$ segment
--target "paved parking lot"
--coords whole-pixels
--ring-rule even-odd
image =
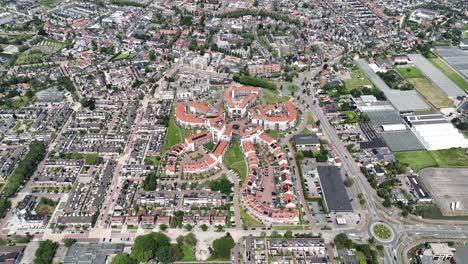
[[[464,169],[450,168],[431,168],[422,170],[419,174],[424,184],[439,206],[443,214],[468,214],[468,170]],[[452,211],[449,204],[455,202],[460,202],[460,210]]]

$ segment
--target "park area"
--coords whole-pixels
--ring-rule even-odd
[[[372,84],[368,78],[367,79],[366,75],[358,68],[351,71],[351,79],[345,79],[344,81],[346,89],[349,91],[353,89],[358,88],[364,86],[372,86]]]
[[[453,103],[441,90],[436,87],[424,76],[422,72],[415,67],[399,67],[398,71],[402,77],[412,84],[419,93],[431,104],[438,109],[443,108],[454,107]]]
[[[424,150],[420,151],[398,152],[395,153],[395,159],[402,163],[407,164],[415,171],[418,171],[424,168],[433,167],[468,167],[468,160],[467,149],[459,148],[453,148],[451,149],[430,151]]]

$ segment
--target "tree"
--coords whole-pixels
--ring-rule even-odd
[[[349,249],[353,247],[353,242],[348,238],[346,234],[342,233],[340,234],[339,234],[334,238],[334,242],[337,249],[345,249],[345,248]]]
[[[150,172],[146,177],[143,182],[143,186],[144,190],[149,191],[151,191],[156,189],[157,180],[157,176],[155,172]]]
[[[122,252],[120,252],[112,259],[111,264],[134,264],[135,262],[129,255]]]
[[[230,182],[225,174],[223,174],[219,179],[213,180],[208,183],[209,186],[212,191],[219,191],[224,194],[229,195],[232,193],[232,188],[233,184]]]
[[[55,254],[57,248],[59,244],[50,240],[44,240],[46,241],[41,241],[38,248],[35,253],[35,255],[34,264],[48,264],[52,263],[52,260]]]
[[[212,257],[218,259],[230,259],[231,254],[231,250],[234,246],[234,241],[230,234],[228,233],[227,232],[225,236],[220,238],[213,241],[212,248],[213,248]]]
[[[285,238],[293,238],[293,234],[291,230],[289,230],[285,232],[284,235]]]
[[[168,228],[169,227],[165,224],[160,224],[159,227],[160,230],[163,231],[167,230]]]
[[[77,240],[75,239],[67,238],[63,240],[64,243],[66,247],[69,247],[77,242]]]
[[[135,239],[135,242],[131,250],[131,257],[139,262],[147,262],[153,258],[154,258],[155,254],[154,250],[155,246],[154,245],[154,241],[150,233],[149,235],[139,236]]]
[[[317,126],[319,127],[321,123],[320,120],[317,120],[316,123]]]
[[[159,261],[163,263],[167,263],[171,262],[171,247],[169,238],[162,233],[157,232],[155,233],[151,233],[147,235],[139,236],[135,240],[135,242],[131,250],[131,257],[139,262],[147,262],[152,259],[156,257]]]
[[[184,239],[185,243],[190,246],[193,247],[195,247],[197,243],[198,242],[196,237],[194,233],[190,233],[188,234],[184,237]]]
[[[171,260],[170,262],[178,261],[182,259],[184,256],[183,252],[180,246],[176,244],[171,244]]]
[[[149,53],[149,57],[151,61],[157,60],[156,59],[155,51],[154,50],[150,50]]]
[[[351,187],[354,183],[354,179],[353,179],[349,177],[347,177],[344,182],[345,186],[347,187]]]
[[[201,231],[207,231],[208,227],[206,224],[203,224],[199,227],[203,230]]]
[[[85,157],[85,164],[90,165],[96,165],[100,163],[101,159],[99,155],[100,154],[94,153],[92,154],[87,154]]]
[[[188,231],[191,231],[193,227],[191,226],[193,225],[187,224],[183,227]]]

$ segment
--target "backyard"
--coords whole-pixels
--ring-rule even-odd
[[[429,151],[425,150],[421,151],[399,152],[395,152],[395,159],[401,162],[409,165],[414,171],[418,171],[424,168],[431,167],[468,167],[468,160],[467,149],[459,148],[452,148],[452,149]]]

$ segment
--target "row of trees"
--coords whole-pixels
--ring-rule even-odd
[[[234,75],[233,80],[242,84],[247,85],[265,88],[271,90],[277,90],[277,85],[269,81],[254,77],[248,76],[244,76]]]
[[[22,160],[18,163],[17,167],[10,176],[8,182],[5,187],[3,191],[4,196],[9,197],[15,194],[18,189],[25,179],[29,178],[34,171],[38,163],[42,158],[44,154],[45,150],[45,146],[43,142],[37,141],[33,141],[29,147],[29,151]]]

